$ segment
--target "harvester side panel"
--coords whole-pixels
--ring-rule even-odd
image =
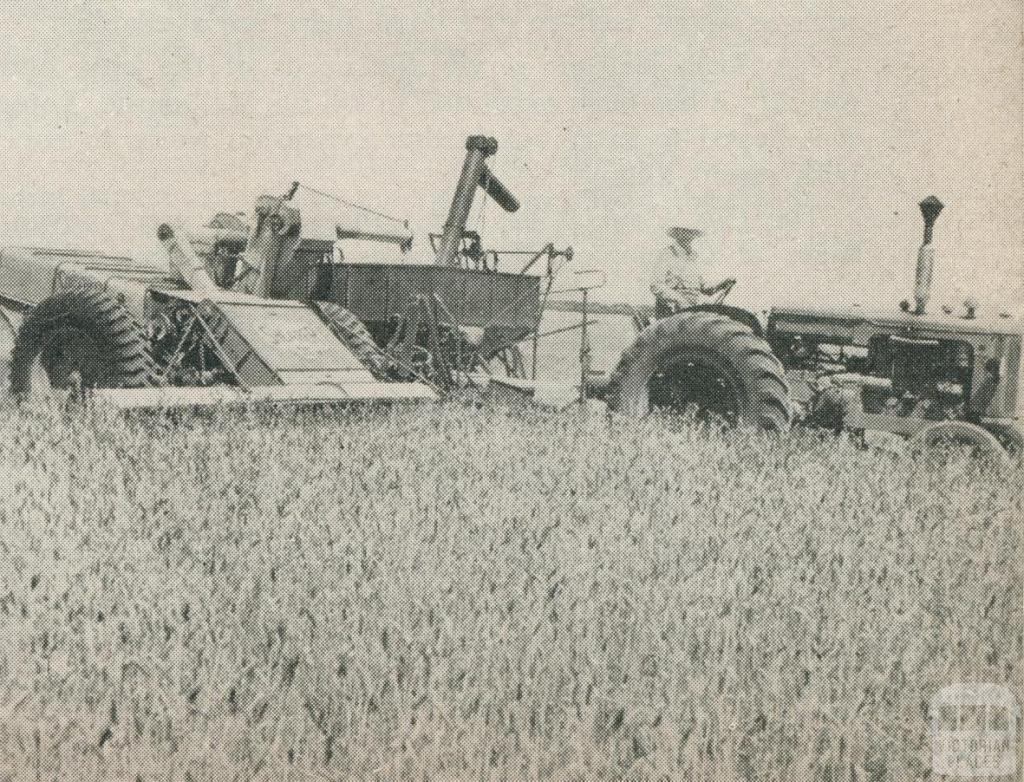
[[[289,263],[276,266],[273,280],[269,281],[268,297],[273,298],[306,299],[312,271],[333,257],[333,240],[301,239],[296,247]]]
[[[16,249],[4,249],[0,255],[0,279],[4,279],[3,299],[7,302],[24,307],[34,306],[52,293],[60,264],[47,258],[39,259],[32,250]]]
[[[220,304],[219,308],[263,362],[269,366],[284,384],[324,381],[375,382],[371,374],[343,343],[332,334],[326,325],[312,309],[304,308],[267,306],[265,301],[258,304]]]
[[[332,287],[326,299],[345,307],[364,323],[385,321],[401,311],[393,308],[389,301],[389,277],[386,266],[372,265],[354,267],[347,265],[335,265],[333,269]]]
[[[154,295],[156,303],[183,302],[195,312],[227,367],[233,371],[242,385],[250,388],[281,385],[327,383],[374,384],[378,382],[346,345],[338,339],[315,311],[302,303],[288,300],[268,300],[246,294],[227,291],[208,292],[166,291]]]
[[[48,297],[60,286],[62,278],[79,275],[87,271],[100,272],[89,276],[103,279],[105,273],[121,272],[121,276],[129,276],[123,272],[130,268],[128,259],[70,250],[51,250],[44,248],[20,247],[8,247],[0,251],[0,278],[3,282],[2,298],[12,304],[23,307],[35,306]]]
[[[507,295],[508,299],[507,304],[511,304],[517,292],[514,280],[502,280],[500,295],[496,295],[496,281],[483,274],[465,278],[465,288],[459,315],[472,325],[482,325],[494,319],[494,326],[511,326],[517,318],[527,316],[525,312],[510,311],[503,314],[496,305],[496,300]]]
[[[239,383],[247,387],[257,387],[278,385],[282,382],[277,374],[260,356],[233,324],[227,313],[210,302],[202,302],[199,307],[199,314],[221,359],[234,373]]]
[[[0,304],[10,312],[25,313],[58,291],[83,285],[109,290],[123,297],[126,304],[137,318],[143,318],[143,305],[148,287],[170,287],[174,284],[167,279],[167,271],[151,265],[134,261],[129,258],[85,251],[34,247],[5,247],[0,250]]]
[[[332,268],[332,285],[326,299],[343,305],[365,322],[380,323],[405,314],[413,303],[415,296],[438,296],[461,326],[478,327],[492,326],[513,330],[533,330],[539,317],[540,279],[535,276],[431,265],[339,264]]]

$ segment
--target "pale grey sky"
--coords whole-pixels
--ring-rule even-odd
[[[5,3],[0,11],[0,103],[6,123],[0,145],[6,180],[0,195],[5,243],[70,244],[157,256],[155,228],[169,217],[200,221],[219,209],[250,209],[257,193],[282,191],[294,178],[409,218],[419,238],[441,226],[469,133],[495,135],[501,147],[491,166],[524,204],[511,218],[491,204],[485,215],[493,244],[572,243],[581,265],[607,268],[613,297],[644,298],[664,226],[675,224],[709,228],[703,250],[752,297],[806,296],[897,300],[907,295],[921,225],[915,202],[933,192],[948,204],[938,226],[940,291],[977,289],[984,297],[1020,297],[1022,230],[1022,3],[1018,0],[863,2],[486,3],[468,0],[458,4],[288,3]],[[347,216],[304,198],[304,216],[311,228]]]

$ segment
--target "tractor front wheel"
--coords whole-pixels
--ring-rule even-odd
[[[11,354],[10,385],[12,393],[21,394],[47,387],[62,389],[72,387],[75,376],[84,388],[144,387],[155,384],[155,371],[144,330],[117,297],[103,289],[75,288],[54,295],[42,302],[26,316],[21,325]]]
[[[720,314],[698,311],[685,311],[651,324],[639,334],[634,343],[621,357],[609,380],[607,398],[609,410],[641,417],[653,411],[680,412],[692,407],[699,415],[712,417],[731,425],[750,425],[764,430],[780,432],[788,430],[791,418],[791,404],[782,366],[765,341],[754,334],[748,326]]]
[[[999,441],[1003,447],[1011,457],[1020,458],[1024,457],[1024,431],[1016,424],[993,425],[989,430]]]
[[[913,436],[909,442],[910,451],[915,456],[927,456],[941,453],[945,451],[965,451],[976,457],[1002,459],[1007,455],[1002,444],[994,434],[979,426],[965,421],[949,420],[935,422],[927,425]]]

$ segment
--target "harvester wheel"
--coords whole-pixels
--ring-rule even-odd
[[[371,373],[378,377],[382,368],[381,351],[366,327],[351,311],[337,304],[326,302],[317,302],[316,307],[333,334],[346,345],[349,349]]]
[[[788,430],[791,418],[791,404],[782,366],[765,341],[753,333],[749,327],[733,319],[711,312],[685,311],[654,323],[640,333],[633,344],[621,357],[609,380],[607,395],[609,410],[640,417],[652,411],[680,412],[693,407],[701,415],[711,415],[731,425],[742,424],[779,432]]]
[[[27,315],[20,326],[11,357],[10,388],[16,394],[29,393],[33,386],[48,382],[52,388],[72,387],[76,374],[83,388],[143,387],[156,384],[155,366],[144,330],[117,297],[102,289],[73,288],[56,294],[44,300]]]
[[[995,435],[981,427],[966,421],[949,420],[931,423],[922,429],[910,439],[909,446],[912,454],[916,456],[926,456],[937,453],[944,449],[966,450],[976,457],[1001,459],[1007,457],[1003,446]]]

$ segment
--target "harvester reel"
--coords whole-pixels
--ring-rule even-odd
[[[143,328],[116,297],[103,289],[73,288],[54,295],[42,302],[28,314],[20,327],[11,358],[10,387],[15,394],[27,393],[44,380],[53,388],[69,388],[79,383],[86,388],[129,388],[155,385],[155,369]]]

